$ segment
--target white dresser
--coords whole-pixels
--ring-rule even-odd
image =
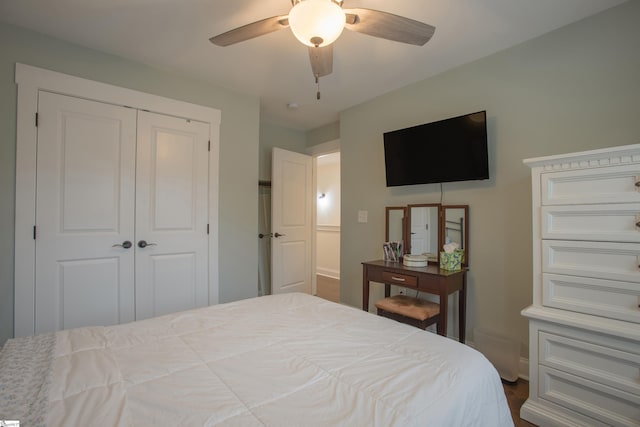
[[[540,426],[640,426],[640,144],[627,146],[525,160],[532,170],[533,244],[533,304],[521,313],[529,319],[530,347],[530,396],[521,409],[521,417]]]

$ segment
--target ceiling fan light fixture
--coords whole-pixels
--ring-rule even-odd
[[[331,44],[339,37],[343,30],[345,25],[345,14],[340,6],[331,0],[301,0],[293,6],[288,16],[290,28],[297,39],[302,43],[311,47],[323,47]]]

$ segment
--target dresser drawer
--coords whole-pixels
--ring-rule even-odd
[[[636,283],[587,278],[583,277],[548,274],[543,274],[542,285],[542,302],[544,306],[626,321],[640,323],[640,284]]]
[[[382,275],[384,283],[397,285],[404,286],[417,287],[418,280],[417,276],[405,274],[401,274],[389,271],[383,271]]]
[[[635,164],[623,166],[615,166],[544,173],[541,176],[542,204],[547,205],[613,203],[625,203],[640,202],[640,195],[639,188],[635,185],[640,179],[640,165]]]
[[[593,418],[599,422],[592,425],[598,425],[602,424],[620,426],[638,426],[640,418],[640,397],[636,394],[629,393],[610,387],[558,370],[540,365],[538,373],[538,394],[540,399],[549,401],[579,413]]]
[[[611,387],[633,394],[640,398],[640,354],[628,351],[628,346],[616,345],[619,341],[614,338],[590,335],[579,337],[569,337],[539,330],[538,337],[538,358],[540,364],[566,372],[606,386]]]
[[[581,205],[546,206],[541,208],[542,239],[580,240],[595,241],[628,242],[640,242],[640,203],[628,203],[626,204]]]
[[[640,269],[639,264],[640,244],[634,243],[620,243],[580,241],[548,240],[542,240],[542,272],[550,273],[589,277],[640,283]]]

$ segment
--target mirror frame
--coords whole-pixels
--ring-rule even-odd
[[[410,204],[406,206],[389,206],[385,207],[385,242],[389,242],[389,234],[390,212],[394,210],[398,210],[403,211],[402,232],[404,246],[403,249],[404,254],[410,253],[410,237],[411,207],[438,207],[438,247],[436,258],[439,265],[440,251],[446,239],[446,213],[447,209],[463,209],[465,221],[463,231],[463,238],[461,244],[464,251],[464,261],[462,265],[465,267],[469,267],[469,205],[442,205],[438,203],[428,203],[424,204]]]
[[[464,209],[464,219],[463,236],[461,244],[461,248],[464,252],[464,262],[461,264],[465,267],[468,267],[469,263],[469,251],[468,247],[469,237],[469,205],[442,205],[441,228],[440,232],[441,234],[441,247],[443,246],[445,241],[446,235],[446,213],[447,209]]]
[[[408,218],[407,217],[407,206],[386,206],[385,209],[385,242],[389,242],[389,232],[390,216],[390,212],[397,210],[403,211],[402,227],[403,252],[406,245],[406,232],[407,226],[406,228]]]
[[[437,226],[438,236],[437,243],[438,247],[436,251],[436,263],[440,264],[439,263],[440,259],[440,251],[442,247],[442,213],[442,205],[438,203],[428,203],[424,204],[409,204],[407,207],[407,216],[405,236],[406,236],[405,253],[411,253],[411,212],[412,208],[417,207],[425,207],[429,208],[433,207],[437,207],[438,224]]]

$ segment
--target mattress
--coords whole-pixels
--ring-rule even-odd
[[[41,336],[9,340],[0,354],[0,419],[23,419],[23,425],[72,426],[395,426],[513,426],[501,381],[495,369],[478,351],[447,338],[359,310],[304,294],[295,293],[262,297],[202,308],[116,326],[79,328]]]

